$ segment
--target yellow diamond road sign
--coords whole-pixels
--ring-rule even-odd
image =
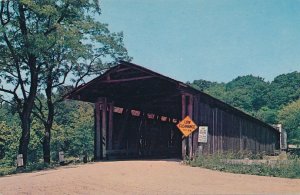
[[[186,137],[190,135],[193,131],[197,129],[197,126],[192,120],[189,116],[186,116],[181,122],[177,124],[177,126],[179,129]]]

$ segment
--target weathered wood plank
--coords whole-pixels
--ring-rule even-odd
[[[190,95],[188,97],[188,114],[191,119],[193,119],[193,97],[194,96]],[[190,159],[192,158],[193,154],[193,138],[192,140],[193,134],[196,132],[194,131],[193,133],[188,136],[188,140],[189,154],[188,154]]]
[[[108,137],[108,149],[111,150],[113,149],[113,129],[114,131],[113,123],[113,119],[114,111],[113,113],[114,106],[114,102],[111,102],[109,105],[109,117],[108,132],[109,136]]]
[[[198,155],[202,155],[203,147],[203,146],[199,144],[198,143],[198,134],[199,132],[197,128],[192,135],[193,145],[193,156]],[[201,125],[200,117],[199,110],[200,105],[199,101],[199,97],[194,97],[193,100],[193,118],[195,123],[199,126]],[[199,147],[197,146],[199,145]]]
[[[186,95],[184,94],[182,94],[182,106],[181,104],[182,110],[182,121],[186,115]],[[187,139],[184,137],[183,136],[182,143],[182,159],[184,160],[186,159],[186,155]]]
[[[107,98],[102,98],[102,112],[101,129],[102,137],[101,135],[102,141],[102,158],[104,159],[106,158],[107,142]]]
[[[95,160],[100,160],[101,158],[101,120],[100,115],[101,117],[100,108],[100,103],[98,102],[96,103],[95,104],[95,135],[95,143],[94,147],[95,151],[95,155],[94,156]]]
[[[134,77],[125,79],[109,80],[104,80],[100,82],[102,83],[118,83],[122,82],[135,81],[143,80],[148,79],[154,78],[154,76],[143,76],[139,77]]]

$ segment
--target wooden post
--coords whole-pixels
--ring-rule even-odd
[[[242,137],[243,139],[242,134],[242,123],[240,118],[239,121],[239,137],[240,147],[240,151],[243,151],[243,140]]]
[[[128,110],[124,109],[124,113],[122,119],[124,121],[120,122],[122,123],[118,134],[116,149],[120,149],[122,141],[124,137],[125,132],[125,128],[126,128],[129,116],[129,114],[130,114]]]
[[[111,150],[113,149],[113,116],[114,106],[114,102],[111,102],[109,105],[109,115],[108,134],[109,134],[108,139],[108,149]]]
[[[203,150],[203,146],[200,147],[198,142],[199,128],[199,126],[192,135],[193,145],[193,156],[197,156],[201,155],[201,154]],[[193,95],[193,102],[192,100],[193,108],[193,118],[196,123],[197,123],[200,127],[201,123],[199,120],[200,116],[199,115],[199,102],[200,97],[194,97]]]
[[[182,121],[186,115],[186,98],[185,94],[182,94]],[[185,160],[186,158],[186,151],[187,139],[184,137],[183,136],[182,143],[182,159]]]
[[[189,154],[188,154],[190,159],[192,158],[193,154],[193,146],[192,148],[193,144],[193,134],[196,132],[194,132],[188,136],[188,140]],[[188,114],[191,119],[193,119],[193,97],[190,95],[188,99],[189,99],[188,104]]]
[[[105,159],[106,157],[106,142],[107,138],[106,140],[107,123],[107,98],[102,98],[102,118],[101,122],[102,122],[101,126],[102,126],[101,131],[102,137],[101,135],[102,139],[102,158]]]
[[[97,144],[97,136],[96,131],[97,133],[97,128],[96,124],[97,126],[96,113],[96,102],[94,105],[94,152],[93,150],[94,154],[94,157],[93,157],[96,162],[97,158],[97,154],[96,150],[97,146],[96,148]]]
[[[100,160],[101,158],[101,133],[100,114],[101,116],[100,109],[100,105],[99,101],[95,103],[95,134],[94,140],[95,138],[94,147],[94,159],[96,160]]]

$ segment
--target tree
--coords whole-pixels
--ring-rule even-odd
[[[23,155],[24,163],[26,166],[27,158],[27,152],[30,136],[30,119],[33,106],[38,87],[38,81],[39,73],[43,64],[43,63],[38,56],[39,52],[48,49],[51,45],[46,44],[41,47],[39,41],[36,31],[40,31],[37,33],[40,37],[42,34],[38,27],[40,22],[38,15],[31,16],[32,12],[28,7],[26,1],[7,1],[1,0],[0,17],[1,23],[0,32],[2,35],[0,38],[0,53],[1,57],[0,62],[0,74],[2,87],[0,89],[3,92],[9,95],[13,100],[21,122],[22,133],[19,144],[19,153]],[[49,32],[48,34],[46,30],[44,37],[47,42]],[[2,98],[2,100],[11,103],[9,100]],[[6,82],[3,87],[3,81]]]
[[[193,87],[199,90],[204,91],[209,89],[218,85],[220,85],[219,83],[215,82],[208,81],[201,79],[199,80],[195,80],[191,83],[187,83],[189,84]]]
[[[283,127],[287,132],[288,143],[295,144],[300,144],[300,99],[298,99],[298,100],[289,104],[285,106],[280,110],[278,115],[279,119],[279,122],[283,124]]]
[[[63,150],[66,156],[71,157],[79,157],[86,153],[89,157],[93,155],[94,143],[94,138],[93,140],[94,133],[93,129],[94,123],[94,110],[92,104],[88,103],[69,100],[57,103],[56,110],[58,113],[55,117],[52,130],[51,147],[51,160],[58,160],[58,152]]]
[[[265,106],[264,106],[256,112],[254,114],[255,117],[261,120],[270,124],[274,124],[278,123],[277,120],[277,113],[278,111],[274,109],[271,109]]]
[[[55,105],[62,100],[62,96],[65,93],[57,93],[57,89],[64,84],[68,77],[74,82],[74,87],[76,87],[83,82],[86,77],[102,74],[103,71],[116,64],[120,60],[130,60],[122,41],[123,37],[122,33],[110,33],[106,25],[96,21],[90,16],[85,14],[83,10],[75,10],[74,14],[78,14],[77,25],[57,32],[58,36],[58,40],[56,46],[48,52],[45,56],[47,59],[45,65],[45,73],[42,74],[42,89],[43,87],[46,95],[46,104],[44,104],[40,101],[35,102],[39,105],[35,107],[38,111],[36,115],[41,119],[45,127],[45,135],[43,141],[44,161],[48,164],[50,161],[50,146],[51,130],[55,113]],[[66,41],[64,37],[69,37]],[[71,23],[75,23],[73,19]],[[46,110],[46,114],[42,110]]]
[[[110,34],[106,25],[94,21],[92,15],[101,13],[98,1],[84,0],[79,1],[71,0],[47,0],[37,1],[33,0],[7,1],[2,0],[0,10],[0,19],[1,23],[0,32],[3,36],[0,37],[0,76],[2,83],[0,90],[7,95],[1,100],[11,103],[10,99],[13,98],[13,103],[20,117],[22,132],[19,145],[19,153],[24,155],[23,156],[25,166],[27,162],[27,153],[30,136],[31,115],[36,101],[37,93],[44,89],[47,99],[48,116],[43,117],[46,131],[46,139],[45,144],[49,143],[50,137],[47,133],[51,127],[53,119],[54,108],[51,102],[53,98],[51,94],[56,87],[62,85],[66,80],[68,73],[72,72],[74,76],[79,77],[77,83],[81,82],[84,77],[89,75],[99,65],[106,65],[127,53],[122,44],[122,34]],[[119,48],[119,50],[114,50],[114,48]],[[113,55],[104,55],[108,53]],[[97,55],[101,57],[97,59]]]
[[[288,103],[290,103],[299,99],[300,95],[300,73],[295,71],[287,74],[283,74],[278,76],[271,82],[270,86],[270,90],[268,94],[268,107],[275,109],[279,109],[284,105]]]
[[[103,24],[94,20],[92,16],[87,13],[80,6],[73,10],[72,17],[77,16],[75,19],[67,20],[64,24],[59,26],[61,30],[56,30],[56,45],[44,54],[45,62],[44,72],[41,75],[41,90],[44,90],[46,97],[46,103],[43,103],[37,96],[36,107],[35,107],[38,112],[33,112],[42,122],[45,128],[45,132],[43,142],[44,162],[50,163],[50,148],[51,130],[53,123],[55,112],[55,105],[62,100],[62,96],[65,93],[57,93],[59,88],[64,85],[68,77],[69,77],[76,87],[84,81],[86,77],[102,74],[103,71],[114,65],[116,65],[119,60],[125,60],[129,61],[131,57],[128,57],[127,52],[123,44],[123,33],[111,33],[108,29],[106,24]],[[76,25],[71,24],[76,23]]]
[[[250,113],[252,112],[256,112],[262,107],[266,104],[266,95],[268,91],[268,83],[265,82],[262,78],[253,76],[252,75],[248,75],[246,76],[240,76],[230,82],[226,84],[226,90],[228,94],[228,95],[225,100],[227,102]]]

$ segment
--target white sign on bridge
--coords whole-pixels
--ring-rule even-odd
[[[203,143],[207,143],[208,137],[208,126],[199,126],[199,127],[198,142]]]

